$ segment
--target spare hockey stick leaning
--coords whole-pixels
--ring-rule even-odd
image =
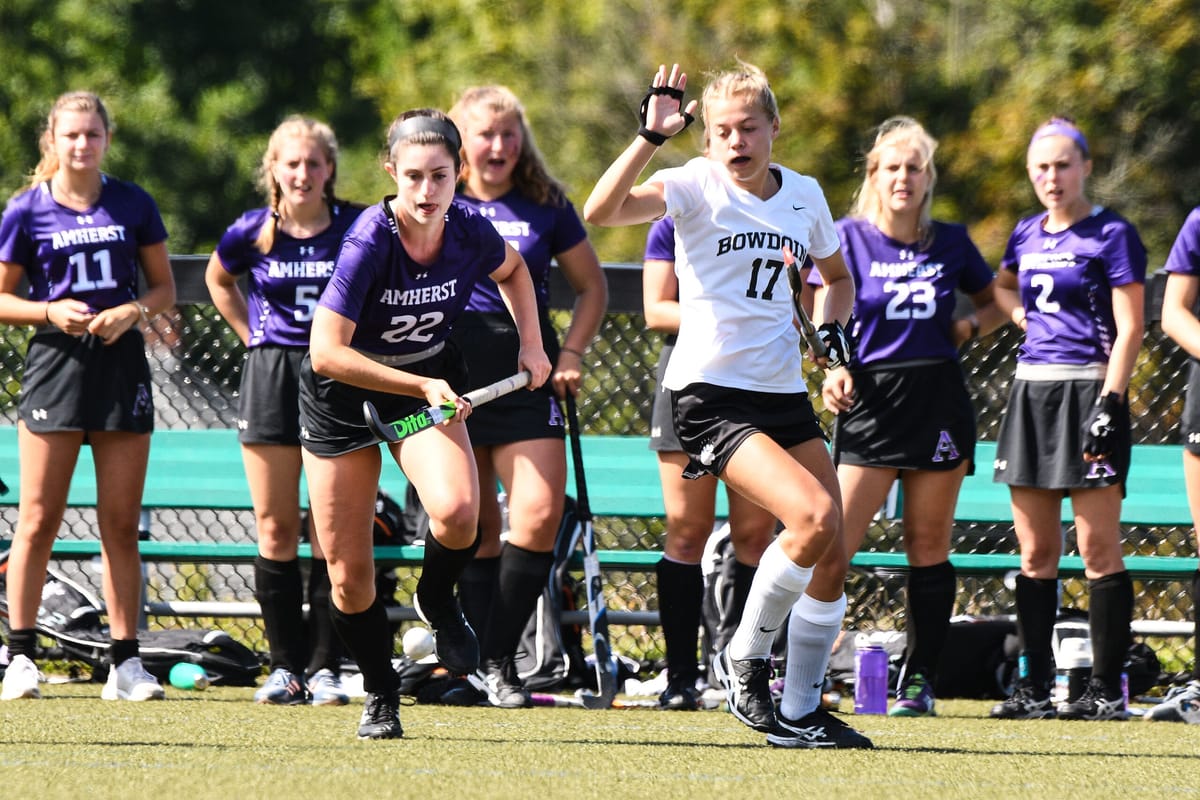
[[[606,604],[595,541],[592,515],[588,499],[584,470],[579,425],[574,397],[568,391],[565,398],[576,487],[576,512],[581,528],[584,552],[585,581],[590,628],[593,644],[598,693],[581,692],[579,698],[586,709],[611,709],[617,693],[617,676],[609,641]]]
[[[380,418],[372,401],[363,401],[363,412],[365,423],[374,435],[386,442],[395,443],[453,417],[456,412],[455,403],[448,402],[435,406],[428,406],[397,420],[385,423]],[[492,384],[467,393],[461,397],[473,406],[481,405],[526,386],[531,378],[529,371],[524,371]]]

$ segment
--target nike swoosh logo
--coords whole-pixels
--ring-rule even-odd
[[[773,633],[779,630],[778,625],[776,628],[770,629],[760,626],[759,631],[763,633]]]
[[[803,206],[799,206],[793,205],[793,210],[796,211],[800,211],[805,209],[807,207]]]

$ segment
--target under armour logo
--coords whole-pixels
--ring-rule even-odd
[[[92,215],[77,215],[76,218],[77,224],[83,225],[88,224],[94,224],[94,219]]]
[[[1188,443],[1193,444],[1200,443],[1200,432],[1190,432],[1187,436]]]
[[[315,253],[315,247],[310,245],[306,246],[303,245],[298,248],[300,256],[313,256]]]
[[[48,419],[48,411],[43,408],[31,410],[31,418],[35,420],[39,420],[44,421]]]
[[[300,436],[306,440],[311,439],[309,431],[306,427],[302,426],[300,432]]]
[[[548,425],[552,427],[565,427],[565,421],[560,408],[556,400],[550,398],[549,403],[549,414]]]
[[[240,418],[236,420],[236,425],[239,430],[248,430],[249,424],[248,420]]]
[[[1042,248],[1044,250],[1050,250],[1055,248],[1058,243],[1058,239],[1047,239],[1043,241]]]
[[[416,275],[416,280],[421,281],[428,279],[428,272],[421,272]]]
[[[1007,466],[1007,459],[995,459],[993,463],[993,469],[998,471],[1002,471],[1006,470]]]

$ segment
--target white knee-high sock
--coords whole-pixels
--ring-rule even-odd
[[[769,657],[776,633],[786,620],[792,606],[802,594],[811,579],[813,568],[798,566],[786,556],[776,540],[764,552],[753,581],[740,624],[731,638],[728,648],[730,657],[736,660]]]
[[[783,695],[779,711],[789,719],[798,719],[815,710],[819,705],[833,645],[841,629],[848,601],[843,593],[836,601],[820,601],[805,594],[793,606],[789,622],[787,663]]]

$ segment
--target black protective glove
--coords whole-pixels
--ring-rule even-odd
[[[849,342],[840,323],[835,320],[821,325],[817,330],[817,334],[827,349],[827,369],[832,369],[843,366],[849,366],[852,355]]]
[[[1083,453],[1098,459],[1111,455],[1116,422],[1125,404],[1124,398],[1116,392],[1111,392],[1098,398],[1085,424],[1083,435]]]
[[[662,146],[671,136],[652,131],[647,128],[647,120],[648,108],[651,98],[655,95],[667,95],[678,101],[680,107],[678,112],[685,118],[685,124],[681,131],[687,129],[694,121],[694,116],[685,110],[684,101],[684,92],[680,89],[664,86],[650,86],[642,101],[639,110],[640,129],[637,134],[656,146]]]

